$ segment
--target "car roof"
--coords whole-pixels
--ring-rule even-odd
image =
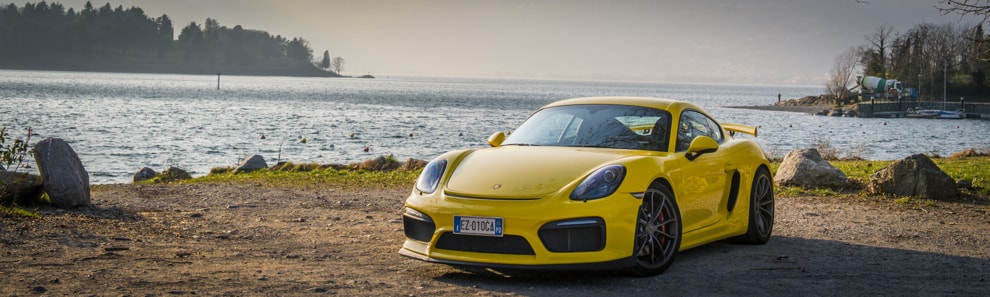
[[[603,97],[587,97],[568,99],[557,101],[546,105],[540,109],[559,106],[574,105],[607,104],[605,105],[622,105],[639,106],[665,110],[675,115],[686,109],[697,110],[706,113],[703,109],[693,104],[688,102],[670,99],[647,97],[619,97],[605,96]]]

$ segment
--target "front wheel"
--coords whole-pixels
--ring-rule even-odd
[[[774,218],[774,201],[773,182],[767,169],[760,167],[756,172],[753,182],[750,198],[749,216],[747,232],[746,234],[738,238],[739,242],[751,244],[763,244],[768,241],[772,233]]]
[[[659,183],[653,185],[644,195],[642,203],[638,211],[633,255],[636,265],[628,270],[630,274],[638,276],[650,276],[660,274],[671,265],[680,247],[681,237],[681,217],[672,192],[668,186]]]

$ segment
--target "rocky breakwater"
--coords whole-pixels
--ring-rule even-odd
[[[839,116],[854,117],[858,116],[858,106],[854,104],[851,105],[845,104],[855,102],[852,98],[845,98],[837,101],[834,96],[826,95],[819,95],[817,96],[806,96],[801,98],[785,100],[777,103],[773,106],[779,110],[802,112],[818,115],[827,116]]]

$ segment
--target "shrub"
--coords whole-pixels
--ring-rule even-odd
[[[0,201],[3,204],[13,204],[17,203],[18,193],[12,193],[12,187],[8,186],[8,182],[15,184],[23,182],[24,177],[18,177],[17,170],[21,168],[25,156],[28,152],[28,145],[30,138],[32,129],[28,127],[27,135],[24,139],[16,138],[11,141],[9,138],[6,127],[0,127],[0,170],[4,170],[9,171],[10,178],[0,178]],[[30,203],[35,201],[26,201]]]
[[[968,148],[952,154],[948,157],[954,159],[971,157],[986,156],[990,156],[990,149],[983,149],[979,150],[975,148]]]
[[[812,146],[818,150],[822,158],[830,161],[839,160],[839,154],[838,149],[832,146],[829,138],[820,138],[816,136],[816,137],[812,139]]]
[[[0,165],[7,170],[15,171],[21,166],[24,157],[28,151],[28,143],[29,143],[32,130],[28,127],[27,136],[24,140],[20,138],[13,139],[13,143],[8,143],[8,135],[6,127],[2,127],[0,130]]]

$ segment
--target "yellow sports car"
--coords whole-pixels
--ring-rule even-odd
[[[707,112],[692,103],[654,98],[624,97],[590,97],[558,101],[542,107],[508,136],[500,131],[489,138],[490,148],[458,150],[445,153],[427,164],[405,203],[403,215],[405,241],[399,252],[405,256],[436,263],[497,268],[623,270],[633,275],[646,276],[662,273],[671,264],[677,252],[721,239],[734,239],[743,243],[763,244],[771,237],[774,217],[774,196],[768,162],[760,147],[751,139],[733,138],[737,132],[757,136],[756,127],[717,123]]]

